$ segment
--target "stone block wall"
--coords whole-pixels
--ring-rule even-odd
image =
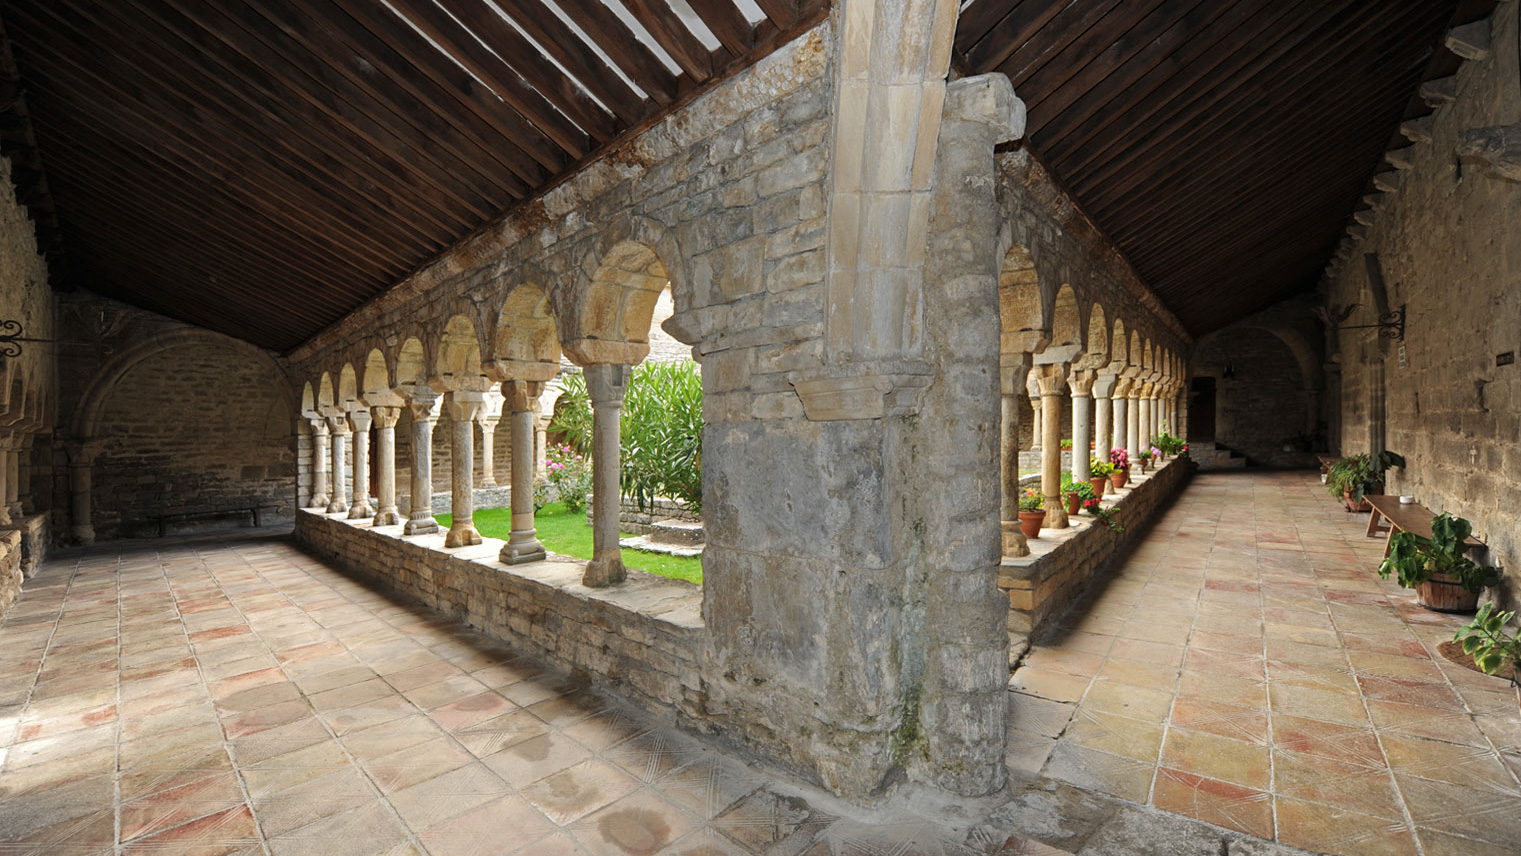
[[[1514,140],[1521,115],[1521,75],[1517,66],[1517,4],[1501,3],[1491,18],[1491,52],[1486,59],[1465,62],[1456,75],[1456,100],[1434,112],[1430,142],[1416,142],[1403,151],[1410,165],[1385,177],[1398,187],[1385,195],[1366,236],[1324,286],[1324,298],[1332,318],[1354,303],[1357,307],[1342,325],[1373,324],[1381,307],[1408,309],[1404,341],[1377,338],[1369,331],[1342,331],[1334,351],[1341,375],[1339,440],[1343,453],[1365,452],[1378,443],[1407,457],[1408,467],[1392,471],[1388,492],[1414,495],[1423,506],[1468,517],[1507,573],[1501,597],[1514,598],[1521,572],[1521,505],[1515,500],[1515,485],[1521,481],[1521,362],[1504,363],[1521,353],[1521,182],[1504,176],[1480,159],[1461,159],[1455,154],[1463,134],[1473,129],[1509,125]]]
[[[374,529],[369,523],[303,510],[297,514],[296,538],[306,549],[379,587],[456,619],[556,667],[622,690],[653,710],[672,712],[688,725],[702,730],[704,705],[701,652],[705,637],[700,590],[689,584],[631,570],[629,583],[614,589],[592,590],[579,585],[586,562],[553,555],[549,561],[508,567],[495,560],[504,542],[487,537],[480,546],[444,551],[442,534],[401,538],[399,526]]]
[[[1120,509],[1115,516],[1126,532],[1117,534],[1101,522],[1085,516],[1081,530],[1049,531],[1045,537],[1056,539],[1053,547],[1038,539],[1031,541],[1032,555],[1020,558],[1003,558],[998,585],[1009,597],[1008,630],[1016,640],[1029,639],[1047,628],[1077,602],[1114,557],[1127,548],[1184,487],[1196,468],[1186,456],[1167,460],[1162,467],[1130,482],[1115,501]]]
[[[1232,327],[1227,332],[1202,339],[1192,356],[1194,373],[1216,376],[1215,432],[1212,440],[1242,454],[1255,463],[1273,463],[1279,458],[1284,441],[1304,432],[1304,414],[1309,404],[1299,366],[1286,345],[1271,332],[1253,327]],[[1234,377],[1223,377],[1227,366]]]

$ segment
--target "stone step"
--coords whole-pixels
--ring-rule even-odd
[[[649,540],[654,543],[688,546],[702,546],[705,542],[703,524],[699,521],[666,518],[653,522],[649,533]]]
[[[1222,448],[1214,443],[1190,443],[1189,456],[1201,470],[1226,469],[1237,469],[1244,468],[1246,464],[1246,459],[1227,448]]]

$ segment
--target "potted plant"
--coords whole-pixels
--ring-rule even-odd
[[[1418,603],[1429,609],[1442,612],[1472,612],[1477,608],[1479,595],[1483,589],[1499,582],[1500,574],[1495,567],[1480,565],[1469,558],[1467,540],[1472,531],[1471,522],[1444,512],[1431,521],[1432,538],[1427,538],[1410,531],[1397,532],[1390,536],[1387,556],[1379,566],[1378,573],[1386,580],[1393,573],[1401,587],[1416,589]]]
[[[1386,470],[1390,467],[1404,467],[1406,462],[1403,456],[1386,450],[1375,457],[1366,453],[1345,457],[1332,464],[1328,470],[1326,483],[1328,492],[1334,497],[1341,498],[1348,511],[1371,511],[1371,506],[1365,499],[1366,494],[1382,494]]]
[[[1114,471],[1113,466],[1108,462],[1095,457],[1090,460],[1090,483],[1096,495],[1101,495],[1105,492],[1105,488],[1110,482],[1110,478]]]
[[[1164,431],[1158,435],[1154,444],[1155,448],[1161,451],[1162,457],[1179,455],[1186,451],[1187,447],[1181,438]]]
[[[1060,448],[1063,450],[1071,450],[1073,447],[1073,439],[1068,438],[1060,440]]]
[[[1029,487],[1021,492],[1018,503],[1018,516],[1021,529],[1027,538],[1037,538],[1046,514],[1043,504],[1044,500],[1039,488]]]
[[[1110,461],[1113,471],[1110,477],[1115,490],[1121,489],[1127,483],[1130,463],[1127,451],[1122,448],[1113,448],[1110,453]]]
[[[1076,515],[1086,502],[1098,499],[1098,495],[1088,481],[1070,481],[1063,484],[1063,491],[1067,504],[1067,511],[1069,515]]]
[[[1153,450],[1149,448],[1144,448],[1138,451],[1136,458],[1139,474],[1144,474],[1148,466],[1151,462],[1154,456]]]
[[[1458,630],[1454,637],[1466,654],[1472,657],[1475,666],[1486,674],[1495,675],[1507,669],[1510,682],[1516,694],[1518,707],[1521,708],[1521,631],[1507,626],[1515,615],[1515,611],[1495,612],[1493,603],[1487,603],[1480,609],[1471,622]]]

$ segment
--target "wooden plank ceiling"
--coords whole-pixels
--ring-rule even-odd
[[[2,0],[0,16],[14,59],[0,55],[0,148],[17,166],[13,176],[50,252],[63,259],[54,281],[72,283],[282,352],[293,348],[458,241],[822,18],[825,0]],[[1336,243],[1401,119],[1425,110],[1412,96],[1421,80],[1450,74],[1458,60],[1438,47],[1446,27],[1486,15],[1494,0],[974,0],[963,10],[955,43],[963,71],[1004,71],[1031,109],[1031,144],[1191,331],[1201,335],[1313,282]]]
[[[1421,81],[1452,75],[1460,60],[1440,45],[1448,27],[1488,16],[1494,0],[972,0],[960,17],[955,44],[959,61],[969,73],[1004,72],[1029,108],[1029,144],[1193,334],[1207,333],[1314,284],[1365,192],[1387,149],[1409,145],[1396,131],[1399,121],[1431,112],[1414,96]]]
[[[0,13],[11,54],[1,64],[0,147],[21,167],[14,176],[48,250],[61,232],[64,249],[56,278],[281,352],[295,347],[455,243],[732,73],[754,62],[828,14],[825,0],[3,0]],[[18,68],[24,99],[10,98]]]

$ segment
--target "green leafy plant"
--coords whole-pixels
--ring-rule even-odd
[[[1073,440],[1069,438],[1060,440],[1060,448],[1063,450],[1071,450],[1073,447]]]
[[[1090,470],[1092,477],[1096,478],[1101,477],[1107,478],[1115,472],[1115,467],[1107,461],[1095,457],[1090,460]]]
[[[1157,435],[1154,445],[1165,454],[1170,455],[1176,455],[1186,450],[1185,442],[1180,438],[1165,431]]]
[[[560,380],[563,391],[555,406],[555,410],[546,431],[557,438],[583,456],[590,456],[593,429],[591,405],[584,375],[578,371],[561,375]]]
[[[1410,531],[1401,531],[1393,534],[1389,540],[1388,554],[1378,568],[1379,575],[1387,580],[1392,573],[1403,588],[1416,588],[1439,574],[1449,575],[1470,592],[1477,592],[1498,582],[1501,575],[1497,568],[1479,565],[1467,556],[1466,540],[1472,532],[1471,522],[1445,512],[1432,520],[1432,538],[1426,538]]]
[[[1120,510],[1120,506],[1114,506],[1106,509],[1101,504],[1100,500],[1096,498],[1084,503],[1083,509],[1101,521],[1113,532],[1117,534],[1122,534],[1126,531],[1124,526],[1118,520],[1116,515]]]
[[[1021,492],[1018,503],[1018,510],[1024,512],[1035,512],[1044,510],[1044,498],[1038,487],[1028,487]]]
[[[1077,495],[1081,501],[1085,503],[1098,498],[1089,482],[1085,481],[1066,481],[1063,485],[1063,496]]]
[[[1354,504],[1362,502],[1365,495],[1380,489],[1385,479],[1385,471],[1391,467],[1404,467],[1407,463],[1402,455],[1385,450],[1375,457],[1365,453],[1345,457],[1332,464],[1327,473],[1327,492],[1337,499],[1349,494]]]
[[[592,488],[592,470],[590,461],[568,445],[560,444],[547,448],[545,466],[548,483],[559,500],[570,512],[579,512],[585,508],[588,496]]]
[[[1521,631],[1506,627],[1515,615],[1515,611],[1495,612],[1493,602],[1482,606],[1471,622],[1458,630],[1453,641],[1460,643],[1463,651],[1472,657],[1475,665],[1486,674],[1495,675],[1508,666],[1511,670],[1510,679],[1513,684],[1521,685],[1521,635]]]
[[[1144,448],[1139,450],[1136,457],[1143,466],[1149,465],[1154,456],[1153,450],[1150,448]]]

